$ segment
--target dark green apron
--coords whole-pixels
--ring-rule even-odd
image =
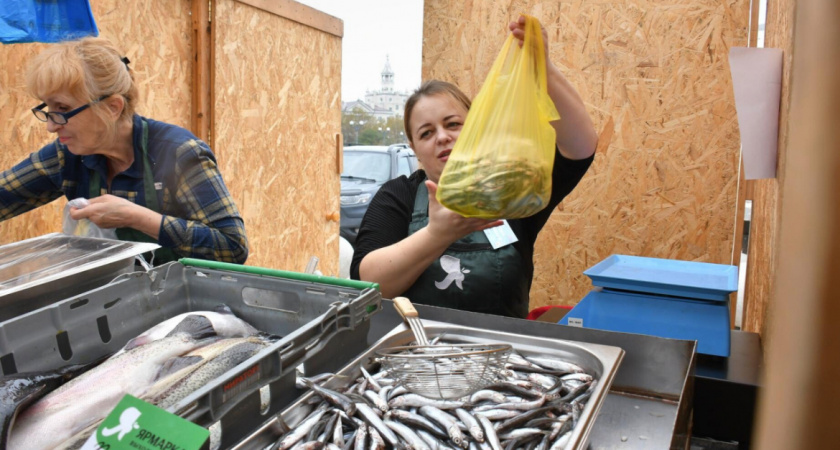
[[[148,134],[148,128],[146,120],[142,120],[142,131],[141,148],[143,160],[143,183],[145,198],[145,207],[151,210],[162,214],[158,204],[158,200],[157,193],[154,187],[154,182],[153,173],[147,152]],[[158,241],[146,234],[132,228],[117,228],[115,231],[118,239],[125,241],[158,243]],[[155,266],[177,260],[181,257],[175,253],[172,249],[166,248],[160,248],[155,250],[153,260],[149,254],[144,255],[148,261],[152,262]],[[91,170],[90,175],[89,198],[97,197],[101,195],[101,176],[95,171]]]
[[[527,316],[528,308],[529,280],[522,264],[520,254],[512,244],[493,250],[484,232],[479,230],[453,243],[438,260],[432,263],[403,295],[416,303],[468,311],[522,318]],[[410,235],[428,225],[428,190],[422,181],[417,192],[409,230]]]

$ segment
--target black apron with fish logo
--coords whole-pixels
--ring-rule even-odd
[[[158,205],[158,197],[154,185],[153,173],[147,151],[148,137],[148,126],[146,121],[142,119],[142,131],[141,148],[143,160],[143,184],[145,199],[145,207],[153,211],[163,214]],[[142,232],[131,228],[117,228],[115,231],[118,239],[125,241],[158,243],[158,241]],[[148,254],[144,254],[145,259],[151,262],[156,266],[169,262],[175,261],[181,258],[172,249],[166,248],[159,248],[153,252],[154,256]],[[89,194],[89,198],[97,197],[101,195],[100,175],[95,171],[91,170],[90,175]]]
[[[403,295],[415,303],[497,315],[524,318],[528,312],[529,279],[522,266],[520,254],[512,244],[494,250],[482,230],[470,234],[450,245],[441,257],[430,265]],[[422,181],[418,187],[408,234],[413,234],[428,224],[428,190]]]

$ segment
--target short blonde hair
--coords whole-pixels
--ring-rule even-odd
[[[106,96],[119,95],[123,97],[125,105],[118,120],[130,120],[134,114],[139,93],[127,64],[123,62],[120,53],[108,39],[90,37],[75,41],[71,41],[50,45],[30,62],[26,75],[26,84],[28,92],[36,98],[43,99],[61,90],[67,90],[75,98],[82,102],[92,102]],[[93,104],[93,110],[107,124],[105,110]]]

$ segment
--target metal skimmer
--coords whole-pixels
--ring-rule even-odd
[[[393,347],[380,350],[376,352],[385,369],[389,371],[398,381],[410,391],[429,398],[442,399],[454,399],[469,395],[499,380],[512,348],[510,344],[474,344],[428,345],[428,341],[416,310],[407,298],[399,297],[394,299],[395,307],[410,327],[420,345]]]
[[[412,331],[419,346],[429,346],[429,344],[425,331],[419,318],[419,314],[413,306],[409,299],[405,297],[397,297],[393,300],[395,307]]]

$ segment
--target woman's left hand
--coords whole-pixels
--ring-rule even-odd
[[[110,228],[131,227],[132,217],[132,211],[139,206],[120,197],[108,194],[90,199],[89,205],[81,209],[71,208],[70,213],[71,218],[75,220],[88,219],[100,228]]]
[[[519,41],[518,43],[521,48],[524,43],[525,35],[525,26],[526,20],[525,16],[520,15],[517,21],[512,22],[509,24],[509,28],[515,38]],[[548,36],[545,27],[540,23],[541,30],[543,38],[544,50],[546,62],[547,66],[551,64],[549,57],[549,52],[548,43],[549,45]]]
[[[75,220],[87,219],[99,227],[104,229],[119,228],[134,228],[154,238],[158,238],[161,218],[160,214],[122,198],[109,194],[89,199],[89,205],[79,209],[70,207],[70,217]]]

